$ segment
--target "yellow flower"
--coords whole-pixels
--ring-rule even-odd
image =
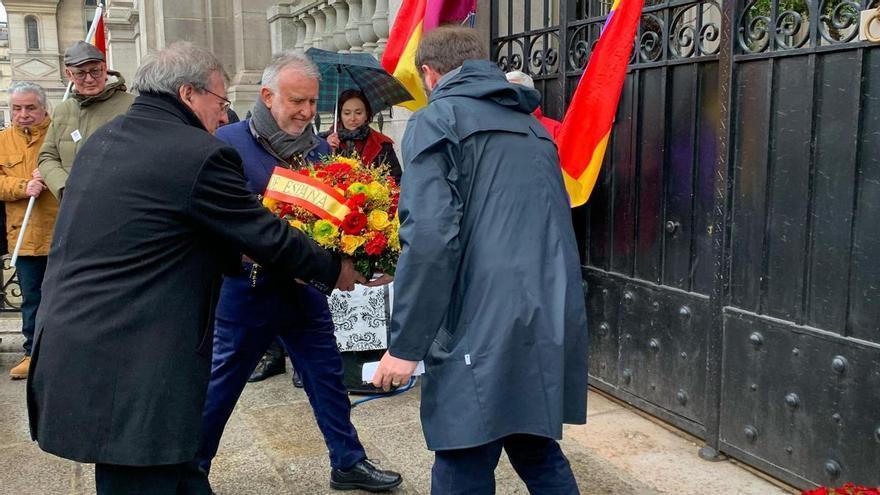
[[[399,238],[399,234],[400,222],[399,217],[396,213],[390,224],[390,231],[388,235],[388,244],[392,249],[399,252],[401,248]]]
[[[361,236],[356,236],[343,234],[341,238],[341,248],[344,253],[348,255],[353,255],[357,248],[361,246],[366,242],[366,238]]]
[[[263,197],[262,201],[262,205],[272,211],[274,211],[276,206],[278,205],[278,201],[275,200],[267,197]]]
[[[383,231],[391,225],[390,221],[389,221],[387,212],[380,210],[374,210],[368,214],[368,225],[369,229],[377,231]]]
[[[392,250],[396,251],[400,251],[401,247],[400,244],[398,230],[394,229],[388,234],[388,245]]]
[[[313,232],[315,241],[319,244],[326,247],[335,247],[335,241],[339,236],[339,231],[337,227],[330,222],[322,219],[315,222]]]
[[[368,194],[368,187],[364,184],[360,182],[354,182],[348,187],[348,191],[351,195],[362,194]]]
[[[367,187],[367,195],[370,199],[375,200],[387,200],[389,195],[387,188],[379,182],[373,181]]]
[[[299,229],[299,230],[304,231],[304,225],[301,221],[294,219],[292,219],[287,222],[293,227]]]
[[[347,164],[353,168],[360,168],[361,166],[360,161],[356,159],[337,155],[333,159],[334,162]]]

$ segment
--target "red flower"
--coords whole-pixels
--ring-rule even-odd
[[[346,204],[351,210],[356,210],[364,206],[366,203],[367,198],[365,194],[361,193],[360,194],[356,194],[349,198]]]
[[[357,211],[352,211],[344,218],[341,227],[344,233],[351,235],[358,235],[366,227],[368,219],[366,215]]]
[[[343,163],[334,163],[327,165],[324,169],[327,173],[332,175],[338,178],[351,173],[352,169],[350,165]]]
[[[376,232],[370,238],[365,245],[365,251],[368,255],[373,256],[378,256],[382,254],[387,245],[387,239],[384,234],[380,232]]]
[[[305,176],[310,176],[310,170],[306,168],[301,168],[303,169],[298,169],[297,172],[298,173]]]

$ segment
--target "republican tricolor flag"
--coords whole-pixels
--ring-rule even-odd
[[[428,103],[418,70],[415,64],[415,58],[419,43],[424,34],[444,23],[460,23],[475,11],[476,0],[404,0],[391,30],[381,63],[384,69],[393,75],[407,88],[414,99],[400,104],[414,112]]]
[[[104,23],[103,8],[96,13],[97,23],[93,38],[90,42],[92,44],[102,52],[106,56],[106,50],[105,27]]]
[[[610,135],[630,58],[644,0],[615,0],[601,33],[567,111],[557,141],[563,175],[572,206],[580,206],[588,200],[599,174]]]

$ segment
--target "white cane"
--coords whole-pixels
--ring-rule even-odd
[[[30,197],[30,198],[20,230],[10,263],[12,267],[16,266],[17,261],[24,236],[36,201],[36,197]],[[92,43],[103,8],[103,3],[97,7],[91,26],[85,40],[86,43]],[[73,83],[69,82],[65,93],[63,97],[62,101],[66,101],[69,97]]]

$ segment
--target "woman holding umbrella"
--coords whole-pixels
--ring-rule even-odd
[[[341,93],[338,99],[335,129],[322,134],[335,152],[346,154],[358,154],[366,165],[375,167],[383,165],[389,166],[389,174],[399,183],[402,174],[402,170],[393,147],[393,141],[387,136],[371,128],[370,124],[373,114],[369,101],[361,91],[354,89],[349,89]]]

